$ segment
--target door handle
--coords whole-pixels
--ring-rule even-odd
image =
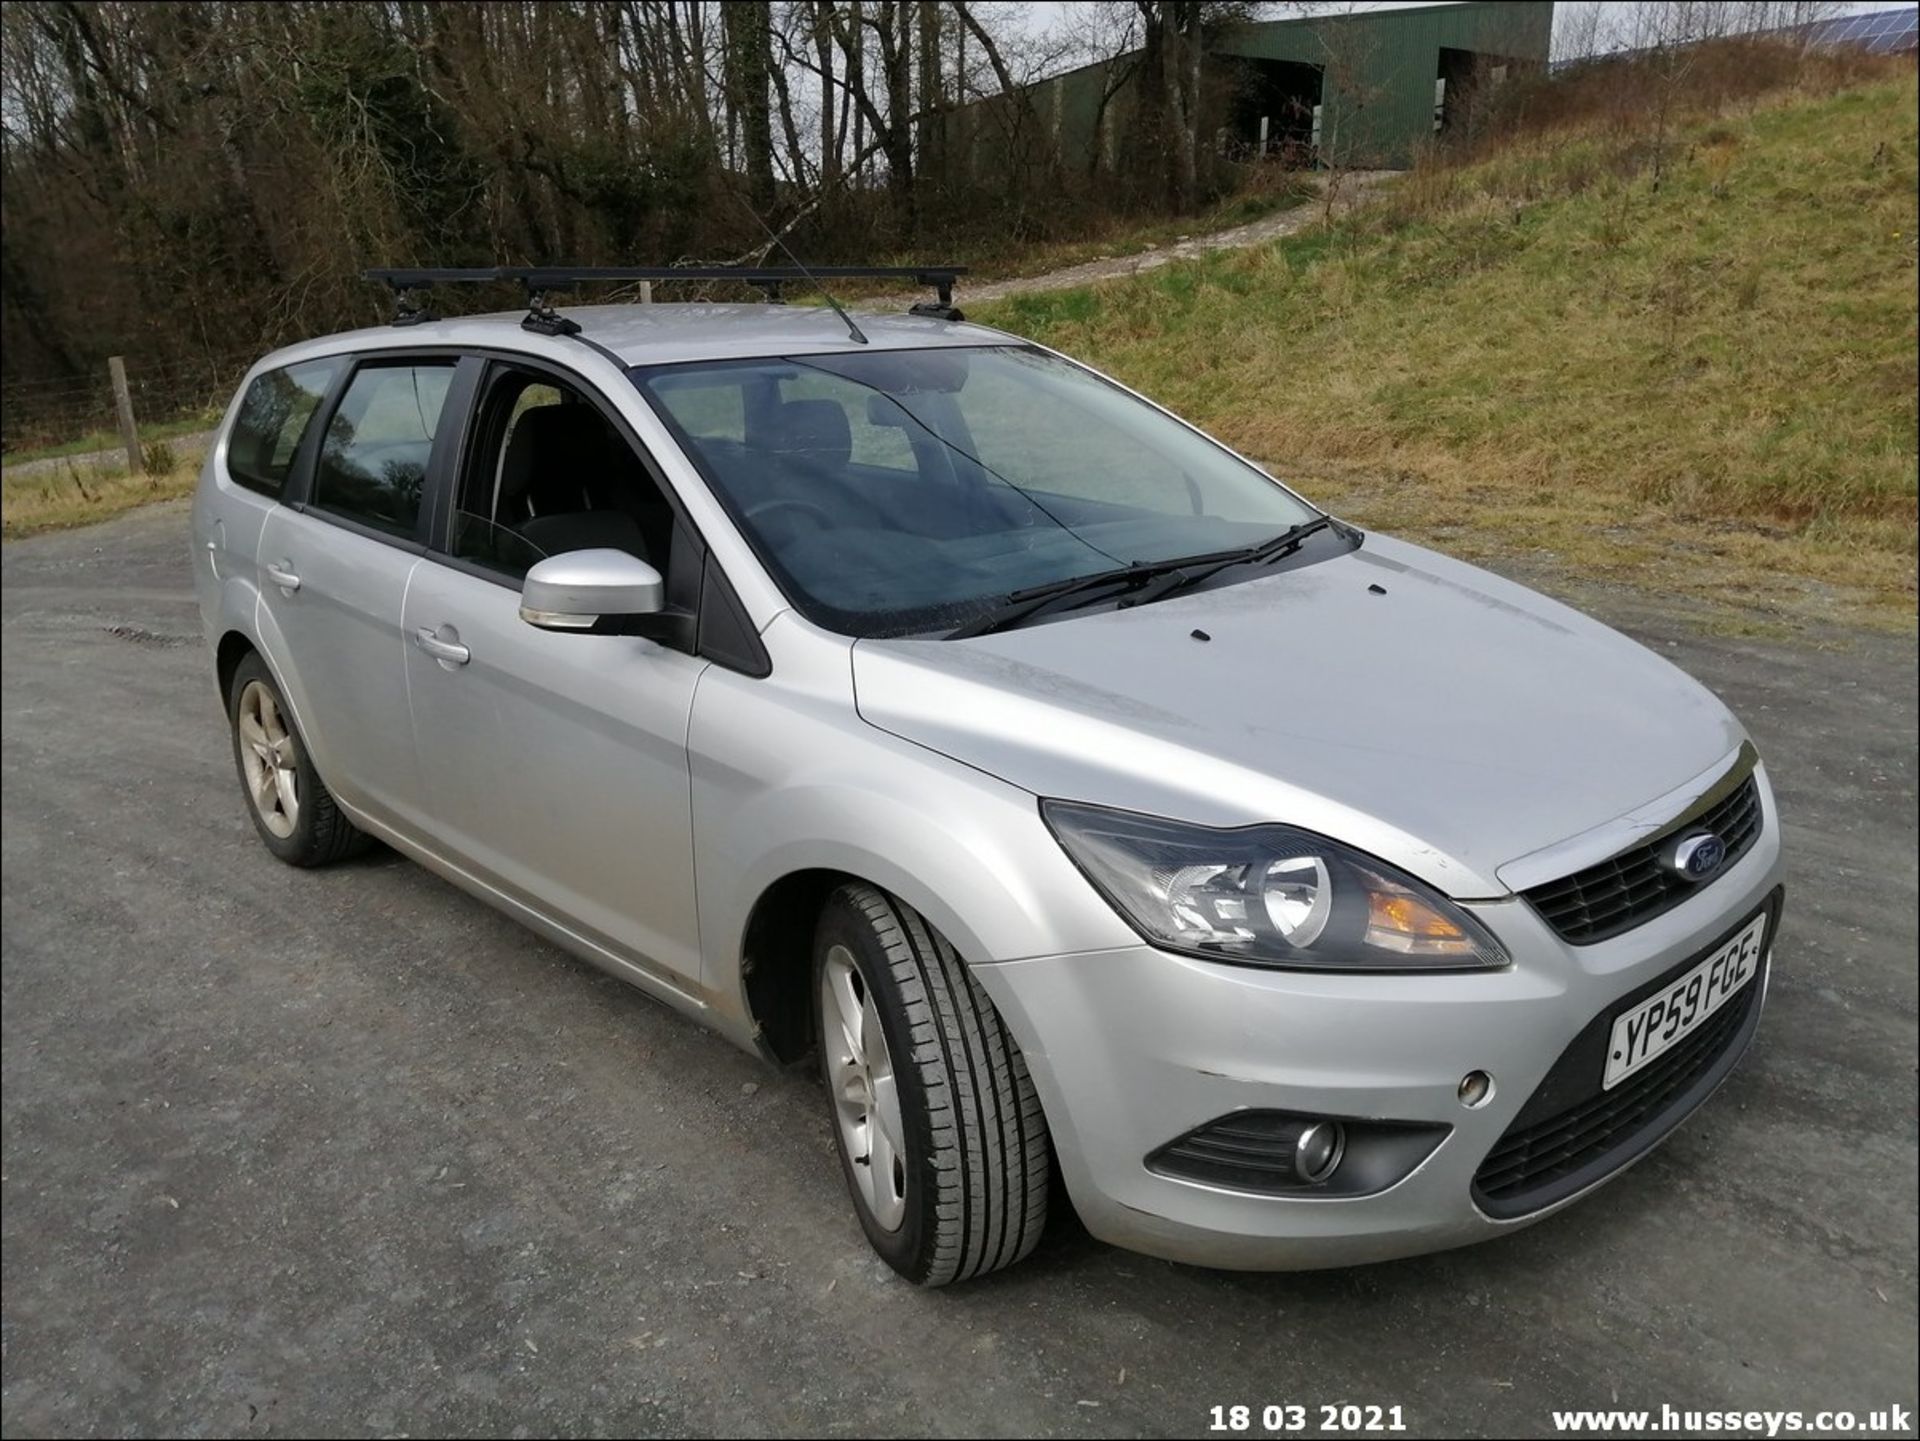
[[[269,563],[264,567],[265,573],[270,581],[277,586],[289,592],[297,591],[301,585],[300,577],[288,568],[284,562],[280,564]]]
[[[441,639],[432,629],[421,627],[415,630],[414,639],[419,648],[437,660],[453,664],[467,664],[471,656],[470,649],[463,645]]]

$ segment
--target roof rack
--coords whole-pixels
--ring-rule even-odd
[[[393,325],[419,324],[437,319],[418,298],[419,293],[438,285],[518,283],[527,291],[529,310],[522,327],[541,333],[557,335],[578,333],[579,323],[557,313],[545,298],[548,292],[596,282],[728,281],[762,288],[770,302],[782,303],[784,285],[834,279],[869,278],[897,280],[935,289],[938,301],[918,303],[909,308],[912,314],[957,321],[964,317],[951,300],[954,282],[967,268],[954,265],[908,266],[873,266],[755,267],[718,265],[702,266],[634,267],[507,266],[480,268],[383,268],[364,271],[363,279],[391,287],[397,300]]]

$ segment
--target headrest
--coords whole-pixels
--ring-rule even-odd
[[[845,466],[851,458],[852,439],[849,420],[843,406],[830,399],[810,399],[784,402],[772,408],[749,435],[749,444],[758,449],[797,456],[837,469]]]
[[[522,413],[515,422],[503,460],[500,487],[503,506],[515,500],[529,501],[535,514],[588,508],[583,498],[596,492],[606,481],[615,462],[609,426],[595,410],[585,404],[561,404],[535,407]]]

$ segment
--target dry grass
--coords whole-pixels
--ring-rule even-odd
[[[100,427],[51,443],[9,450],[5,453],[4,464],[12,465],[32,460],[117,451],[123,444],[117,429]],[[214,408],[195,412],[167,421],[142,423],[138,430],[143,441],[167,441],[212,429],[221,419],[220,409]]]
[[[191,493],[199,472],[199,454],[170,452],[155,459],[172,462],[164,470],[148,476],[96,465],[67,464],[25,473],[0,470],[0,531],[8,541],[41,532],[94,523],[146,504],[178,498]]]
[[[1414,172],[1386,202],[1329,229],[1083,291],[1017,297],[980,309],[980,318],[1084,356],[1183,412],[1359,520],[1484,559],[1538,555],[1579,574],[1708,598],[1724,605],[1910,630],[1915,620],[1916,90],[1910,66],[1902,75],[1815,96],[1798,89],[1694,125],[1669,151],[1664,180],[1653,183],[1645,140],[1611,128],[1518,137],[1476,166]]]

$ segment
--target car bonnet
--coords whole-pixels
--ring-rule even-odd
[[[1744,732],[1716,697],[1664,659],[1600,623],[1518,585],[1415,546],[1370,535],[1363,549],[1314,564],[1136,608],[1093,611],[970,640],[863,640],[853,648],[856,703],[867,722],[1033,792],[1224,827],[1279,820],[1348,841],[1460,897],[1503,895],[1499,866],[1613,819],[1694,779],[1739,746]]]

